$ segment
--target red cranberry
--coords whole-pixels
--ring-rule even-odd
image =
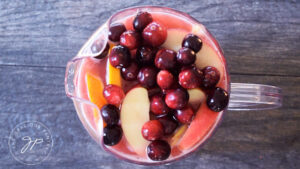
[[[156,85],[156,81],[157,69],[155,67],[147,66],[142,68],[141,68],[139,72],[138,77],[137,77],[139,82],[143,87],[150,88],[154,87]]]
[[[131,50],[137,48],[141,43],[142,39],[141,35],[137,32],[129,30],[124,32],[123,32],[120,37],[120,44],[126,47]]]
[[[143,46],[143,47],[138,48],[137,52],[136,53],[136,58],[138,61],[140,63],[145,65],[148,64],[148,65],[153,64],[154,60],[157,50],[157,49],[150,47]]]
[[[176,66],[176,52],[172,51],[174,50],[164,49],[165,48],[161,49],[156,53],[155,62],[156,67],[160,69],[174,69]]]
[[[184,108],[180,110],[176,110],[174,116],[175,114],[175,117],[179,122],[183,124],[187,124],[191,122],[193,118],[194,114],[194,113],[191,107],[187,106],[185,107]]]
[[[167,32],[166,28],[159,23],[157,22],[151,22],[151,23],[147,25],[143,31],[142,35],[145,42],[150,45],[154,47],[157,47],[163,44],[165,41],[167,37]]]
[[[150,105],[150,109],[153,114],[158,115],[166,114],[168,113],[170,109],[169,108],[165,103],[162,95],[158,94],[153,96],[152,95]]]
[[[164,116],[157,119],[160,121],[164,128],[164,133],[167,135],[172,134],[174,132],[178,125],[178,123],[169,116],[167,115],[168,116]]]
[[[145,139],[151,141],[156,140],[163,136],[164,132],[164,130],[162,124],[157,120],[151,120],[147,122],[143,125],[142,130],[142,134]]]
[[[165,70],[161,70],[157,75],[157,84],[163,89],[169,89],[172,85],[174,82],[175,81],[173,76],[172,73],[168,72],[170,71]]]
[[[118,108],[116,106],[109,104],[107,104],[103,106],[100,111],[101,113],[101,115],[104,121],[109,125],[111,125],[118,124],[119,120],[120,116],[119,118],[119,113],[120,113]]]
[[[216,86],[220,79],[220,72],[214,67],[209,66],[207,67],[206,67],[202,70],[204,75],[203,81],[202,82],[202,86],[205,88],[211,88]]]
[[[112,66],[116,67],[117,68],[128,67],[130,64],[131,59],[130,52],[126,47],[119,45],[113,47],[109,56],[109,60]]]
[[[217,87],[212,92],[208,94],[207,100],[207,104],[210,109],[216,112],[219,112],[223,110],[227,107],[229,100],[229,96],[227,92],[221,88]]]
[[[108,103],[111,104],[118,106],[121,104],[125,96],[125,95],[121,87],[115,85],[109,84],[104,87],[103,94]]]
[[[110,41],[116,42],[120,40],[120,37],[122,33],[126,31],[126,26],[125,28],[124,24],[120,23],[116,23],[111,25],[110,24],[108,36]]]
[[[97,56],[96,56],[93,58],[100,59],[101,59],[107,56],[109,51],[110,45],[107,43],[105,47],[105,49],[102,49],[104,50],[100,53],[99,54],[100,51],[102,46],[102,42],[98,40],[99,41],[96,41],[92,44],[91,49],[92,53],[97,54],[95,53],[99,53]]]
[[[183,88],[190,89],[198,87],[202,84],[201,83],[203,76],[201,71],[195,67],[191,68],[188,68],[184,69],[180,72],[178,77],[179,83]]]
[[[125,68],[122,68],[121,70],[121,74],[123,78],[124,79],[128,81],[132,81],[137,79],[137,76],[139,72],[139,67],[137,63],[135,62],[131,62],[130,66]]]
[[[148,145],[147,150],[147,154],[150,159],[154,161],[160,161],[165,160],[169,157],[171,152],[171,148],[169,144],[165,141],[161,140],[155,140]]]
[[[201,49],[202,45],[202,40],[197,36],[193,34],[189,34],[187,35],[186,35],[182,43],[182,47],[184,47],[188,48],[192,50],[196,53]]]
[[[188,92],[184,89],[179,88],[177,89],[168,91],[165,97],[165,101],[168,107],[172,108],[173,109],[181,109],[185,107],[188,102],[189,98]]]
[[[177,54],[177,62],[182,65],[189,65],[194,63],[196,59],[196,56],[194,51],[188,48],[183,47],[183,48],[180,49]]]
[[[107,125],[103,130],[103,140],[104,144],[108,146],[112,146],[118,144],[122,137],[122,131],[121,127],[120,127],[117,125]]]
[[[136,17],[135,17],[133,22],[133,26],[136,31],[141,31],[139,32],[143,31],[143,30],[147,25],[153,21],[153,19],[150,13],[146,12],[142,12],[142,11],[138,13]]]

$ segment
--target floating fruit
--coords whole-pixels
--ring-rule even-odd
[[[122,33],[126,31],[126,26],[125,28],[124,24],[120,23],[115,23],[111,25],[110,24],[108,36],[110,41],[116,42],[120,40],[120,37]]]
[[[202,45],[202,41],[197,35],[191,34],[187,34],[189,35],[186,35],[182,43],[182,47],[190,48],[192,50],[196,53],[199,52],[200,48],[201,50]]]
[[[147,146],[150,143],[146,140],[145,140],[141,133],[142,127],[146,122],[150,120],[150,114],[149,116],[150,106],[150,102],[148,97],[148,93],[147,89],[141,87],[137,87],[132,89],[126,94],[126,95],[123,101],[123,103],[121,109],[121,122],[123,131],[126,138],[128,142],[135,152],[141,155],[143,155]]]
[[[108,146],[113,146],[119,143],[122,137],[122,129],[117,125],[107,125],[103,130],[103,143]]]
[[[109,55],[109,60],[111,65],[116,68],[120,68],[127,67],[129,66],[131,61],[131,57],[129,49],[126,47],[121,45],[117,45],[112,48]]]
[[[202,70],[203,74],[203,78],[202,85],[204,88],[212,88],[216,86],[220,79],[220,72],[214,67],[208,66],[203,69]]]
[[[138,13],[134,19],[133,24],[133,26],[136,31],[141,31],[139,32],[143,31],[143,30],[147,25],[153,21],[153,19],[150,13],[146,12],[142,12],[142,11]]]
[[[141,68],[139,72],[138,77],[137,77],[139,82],[143,87],[150,88],[154,87],[156,84],[156,78],[157,72],[158,72],[156,68],[152,66],[147,66],[142,68]]]
[[[144,40],[146,43],[147,44],[152,46],[153,47],[157,47],[163,44],[165,41],[167,37],[167,31],[165,27],[161,24],[157,22],[151,22],[151,23],[147,25],[143,31],[142,35]]]
[[[171,90],[166,94],[165,101],[168,107],[169,107],[173,109],[181,109],[185,107],[188,102],[189,98],[188,92],[184,89],[179,88],[177,89]]]
[[[161,140],[155,140],[148,145],[147,150],[148,157],[152,160],[156,161],[160,161],[165,160],[169,157],[171,152],[171,148],[169,144],[165,141]]]
[[[116,106],[119,106],[122,102],[125,96],[125,95],[122,88],[116,85],[115,85],[110,84],[105,86],[103,91],[103,95],[109,104],[112,104]]]
[[[207,100],[207,104],[210,109],[216,112],[219,112],[223,110],[227,107],[229,100],[229,96],[227,92],[221,88],[217,87],[209,94],[208,95]]]
[[[155,65],[157,68],[165,70],[166,69],[172,69],[176,67],[176,52],[172,50],[161,48],[163,49],[161,49],[156,53],[155,60]]]
[[[100,111],[102,117],[105,122],[109,125],[113,125],[118,124],[120,117],[119,113],[120,113],[119,109],[115,106],[110,104],[107,104],[103,106]]]
[[[141,131],[144,138],[147,140],[151,141],[156,140],[160,138],[164,135],[164,130],[163,125],[159,122],[161,121],[155,120],[151,120],[147,122],[143,125],[143,126]]]

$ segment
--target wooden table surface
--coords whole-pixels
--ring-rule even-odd
[[[300,1],[292,0],[225,1],[221,0],[204,1],[190,0],[175,1],[109,0],[39,0],[1,0],[0,7],[0,168],[6,169],[59,168],[69,169],[80,168],[91,169],[104,168],[109,169],[130,168],[209,169],[234,168],[293,169],[300,168],[300,40]],[[171,7],[189,14],[204,24],[218,40],[225,53],[231,75],[232,82],[260,83],[278,86],[282,88],[284,97],[282,109],[263,111],[243,111],[227,112],[221,125],[216,133],[204,147],[186,159],[164,166],[148,167],[131,164],[117,159],[111,155],[102,151],[83,128],[77,116],[71,100],[66,97],[64,87],[65,68],[67,61],[73,57],[91,34],[111,15],[120,9],[139,5],[155,5]],[[32,120],[41,122],[49,128],[53,136],[54,145],[49,157],[39,165],[28,166],[17,162],[9,152],[8,140],[11,130],[19,123]]]

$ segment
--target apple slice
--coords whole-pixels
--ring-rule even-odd
[[[185,124],[185,125],[180,126],[176,131],[174,135],[171,137],[170,142],[171,147],[173,147],[177,145],[185,132],[187,130],[188,126],[188,125]]]
[[[204,43],[203,44],[201,49],[196,55],[196,59],[195,63],[197,67],[201,69],[207,66],[212,66],[218,69],[220,73],[220,79],[222,79],[224,73],[223,72],[223,64],[216,51],[211,47],[208,44]]]
[[[194,111],[197,111],[200,105],[205,99],[206,98],[205,94],[202,90],[198,88],[193,88],[195,89],[190,89],[188,90],[189,96],[189,103],[192,107]]]
[[[181,151],[188,150],[190,149],[202,140],[210,130],[213,125],[214,125],[219,114],[219,113],[211,111],[207,106],[206,104],[201,104],[201,106],[195,117],[191,123],[189,127],[184,134],[181,139],[177,146]]]
[[[165,48],[173,50],[177,52],[181,47],[182,42],[184,38],[188,33],[188,32],[182,29],[168,29],[167,34],[168,35],[166,40],[162,46]]]
[[[150,114],[149,116],[150,106],[150,101],[149,101],[147,89],[141,87],[138,87],[131,89],[126,95],[123,101],[123,103],[121,109],[121,125],[125,136],[128,142],[137,154],[141,155],[145,155],[145,151],[147,146],[149,143],[149,141],[145,140],[142,135],[142,127],[146,122],[150,120]]]

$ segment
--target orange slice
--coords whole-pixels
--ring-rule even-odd
[[[120,69],[113,67],[110,63],[108,58],[107,61],[107,66],[106,71],[107,73],[106,78],[106,82],[107,84],[111,84],[116,85],[121,87],[121,78]],[[111,47],[109,51],[109,54],[113,46],[112,44]]]
[[[86,76],[86,82],[88,90],[88,94],[90,101],[98,106],[99,110],[106,104],[106,100],[103,95],[103,91],[104,87],[103,83],[101,79],[89,73],[87,73]],[[99,120],[99,114],[97,110],[95,108],[93,111],[93,116],[94,114],[96,125]]]

